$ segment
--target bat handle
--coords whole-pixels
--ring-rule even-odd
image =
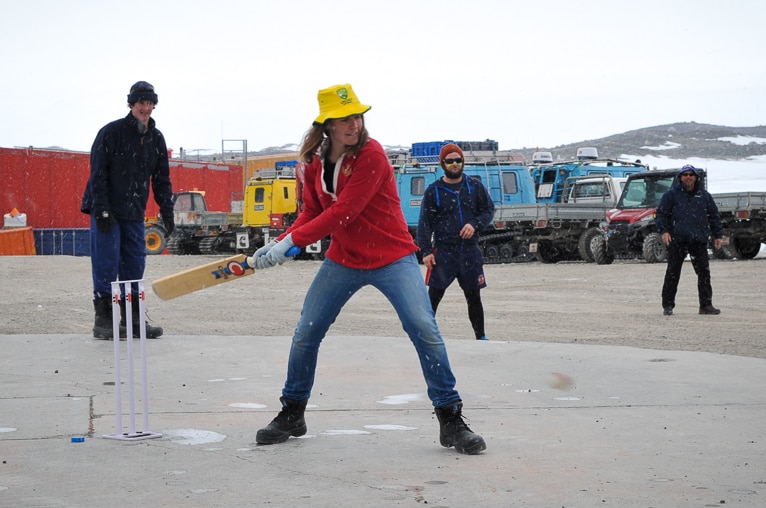
[[[286,253],[285,253],[287,257],[292,257],[300,253],[301,252],[300,247],[294,245],[290,248],[288,249]],[[251,258],[247,258],[241,262],[241,265],[247,269],[252,269],[253,267],[248,263],[247,259]]]

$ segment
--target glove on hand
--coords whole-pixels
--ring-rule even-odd
[[[98,230],[104,233],[110,232],[115,221],[111,214],[107,211],[102,211],[104,212],[97,213],[95,217],[96,223]]]
[[[162,216],[163,223],[166,231],[164,237],[169,238],[172,234],[175,229],[175,225],[173,216],[172,215],[168,217]]]
[[[260,270],[273,267],[277,265],[277,263],[269,259],[268,259],[266,255],[254,259],[254,267],[256,270]]]
[[[277,244],[276,240],[271,240],[270,242],[256,250],[252,256],[246,258],[247,265],[252,268],[256,268],[256,259],[263,256],[273,247]]]
[[[267,252],[266,255],[258,259],[264,259],[264,263],[268,263],[272,266],[284,263],[287,259],[287,252],[290,248],[295,246],[292,233],[289,234]]]

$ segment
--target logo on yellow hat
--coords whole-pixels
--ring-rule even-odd
[[[322,124],[329,119],[337,119],[344,118],[354,115],[361,115],[367,112],[371,107],[360,103],[350,84],[340,84],[325,89],[319,90],[318,94],[319,114],[313,122],[317,124]]]

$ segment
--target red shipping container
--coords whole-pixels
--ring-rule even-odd
[[[0,211],[6,213],[15,208],[27,216],[27,225],[33,228],[89,228],[89,218],[80,212],[80,201],[90,173],[89,153],[38,149],[31,148],[0,148]],[[170,160],[170,172],[174,191],[204,190],[209,210],[229,212],[232,199],[243,195],[244,181],[242,166],[174,160]],[[147,216],[156,216],[159,210],[151,196],[147,205]]]

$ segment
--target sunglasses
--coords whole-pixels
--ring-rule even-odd
[[[454,158],[452,159],[445,159],[444,161],[445,165],[460,164],[464,163],[462,158]]]
[[[682,177],[695,176],[695,173],[690,172],[686,172],[681,174]]]

